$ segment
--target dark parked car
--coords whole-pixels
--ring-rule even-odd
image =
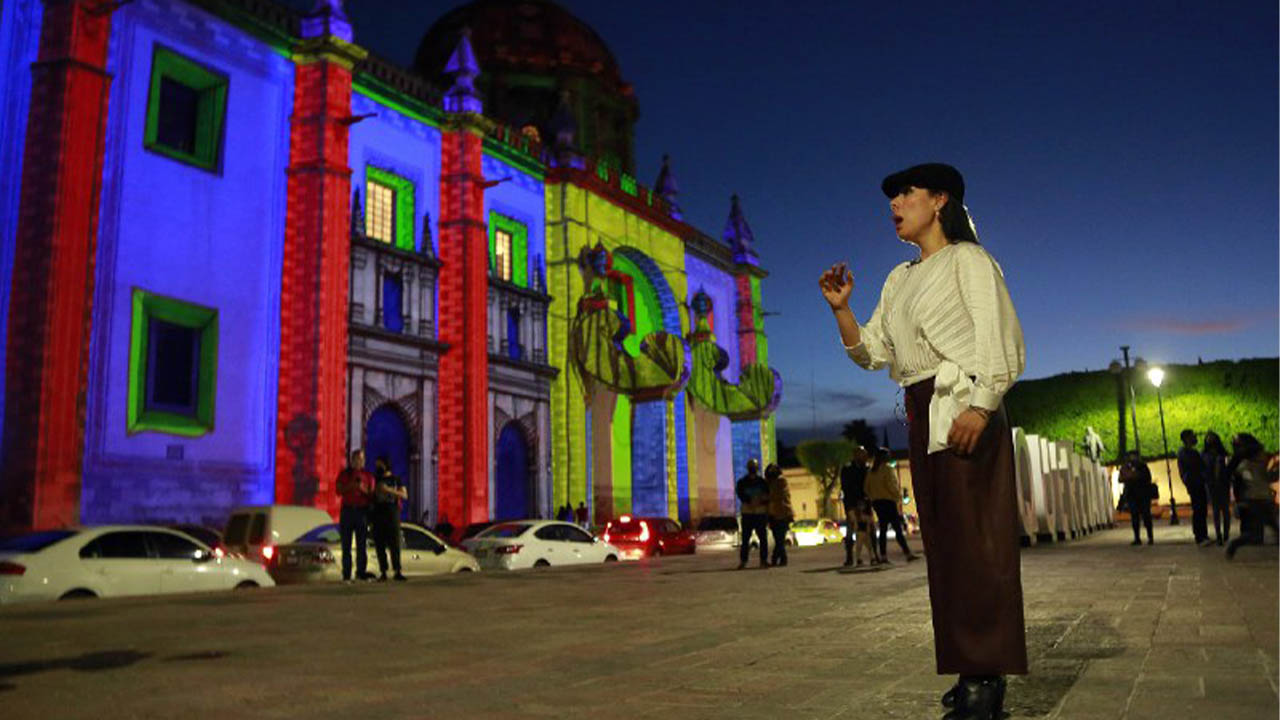
[[[678,522],[664,517],[639,517],[624,515],[614,521],[609,521],[601,535],[601,539],[619,548],[623,559],[660,556],[664,554],[691,554],[696,552],[696,539],[693,532],[682,528]]]
[[[190,524],[176,524],[168,526],[169,528],[186,534],[198,540],[216,551],[223,548],[223,534],[218,530],[200,525]]]

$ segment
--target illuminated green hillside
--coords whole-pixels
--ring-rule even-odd
[[[1164,411],[1171,454],[1180,446],[1178,435],[1183,428],[1193,428],[1199,435],[1210,428],[1222,436],[1225,444],[1235,432],[1250,432],[1274,452],[1280,443],[1277,419],[1280,412],[1280,358],[1163,366],[1167,373],[1162,386]],[[1093,426],[1103,439],[1107,459],[1114,459],[1118,446],[1118,421],[1116,379],[1108,371],[1065,374],[1042,379],[1019,381],[1006,397],[1006,405],[1012,424],[1046,437],[1074,441],[1080,446],[1087,426]],[[1156,390],[1146,379],[1135,374],[1138,427],[1144,457],[1160,457],[1163,453]],[[1131,420],[1126,434],[1129,448],[1135,447]]]

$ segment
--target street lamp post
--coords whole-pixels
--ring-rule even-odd
[[[1171,512],[1171,526],[1180,524],[1177,512],[1176,502],[1173,495],[1172,476],[1169,458],[1169,452],[1163,412],[1161,387],[1165,372],[1159,367],[1151,367],[1147,374],[1149,380],[1156,387],[1161,425],[1169,492],[1169,496]]]

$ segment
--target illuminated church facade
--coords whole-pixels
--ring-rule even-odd
[[[733,482],[750,458],[773,460],[781,377],[770,367],[761,289],[766,276],[739,201],[730,200],[724,231],[714,238],[683,221],[674,174],[667,162],[652,189],[634,178],[637,103],[608,49],[590,28],[548,0],[477,0],[444,15],[424,36],[412,71],[368,54],[336,0],[301,14],[267,0],[13,0],[0,4],[0,164],[0,311],[3,327],[3,528],[159,520],[219,523],[234,506],[278,502],[337,509],[333,483],[352,447],[388,459],[410,488],[409,514],[460,523],[554,514],[562,504],[586,504],[597,523],[627,512],[690,519],[734,512]]]

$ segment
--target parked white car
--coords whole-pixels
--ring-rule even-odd
[[[523,520],[499,523],[464,541],[462,546],[475,557],[481,568],[506,570],[592,563],[615,562],[622,556],[618,548],[591,535],[573,524],[558,521],[536,520]]]
[[[332,523],[334,519],[326,512],[316,507],[274,504],[262,506],[250,506],[237,508],[230,514],[223,533],[223,545],[228,554],[243,557],[264,564],[271,563],[278,545],[295,542],[300,536],[321,525]]]
[[[212,591],[275,586],[274,582],[261,565],[244,559],[220,556],[204,544],[180,532],[161,527],[120,525],[35,532],[0,541],[0,604],[34,601]]]
[[[277,546],[273,558],[267,565],[268,571],[279,585],[285,584],[341,581],[341,538],[339,524],[322,525],[303,535],[295,542]],[[401,523],[401,561],[403,575],[410,577],[450,573],[478,571],[480,568],[475,559],[463,551],[450,547],[426,528],[412,523]],[[374,541],[370,538],[365,549],[369,573],[377,573],[378,567]],[[353,561],[353,574],[357,566]]]
[[[740,530],[738,517],[732,516],[704,516],[699,521],[697,526],[696,543],[699,550],[729,550],[740,546]]]

